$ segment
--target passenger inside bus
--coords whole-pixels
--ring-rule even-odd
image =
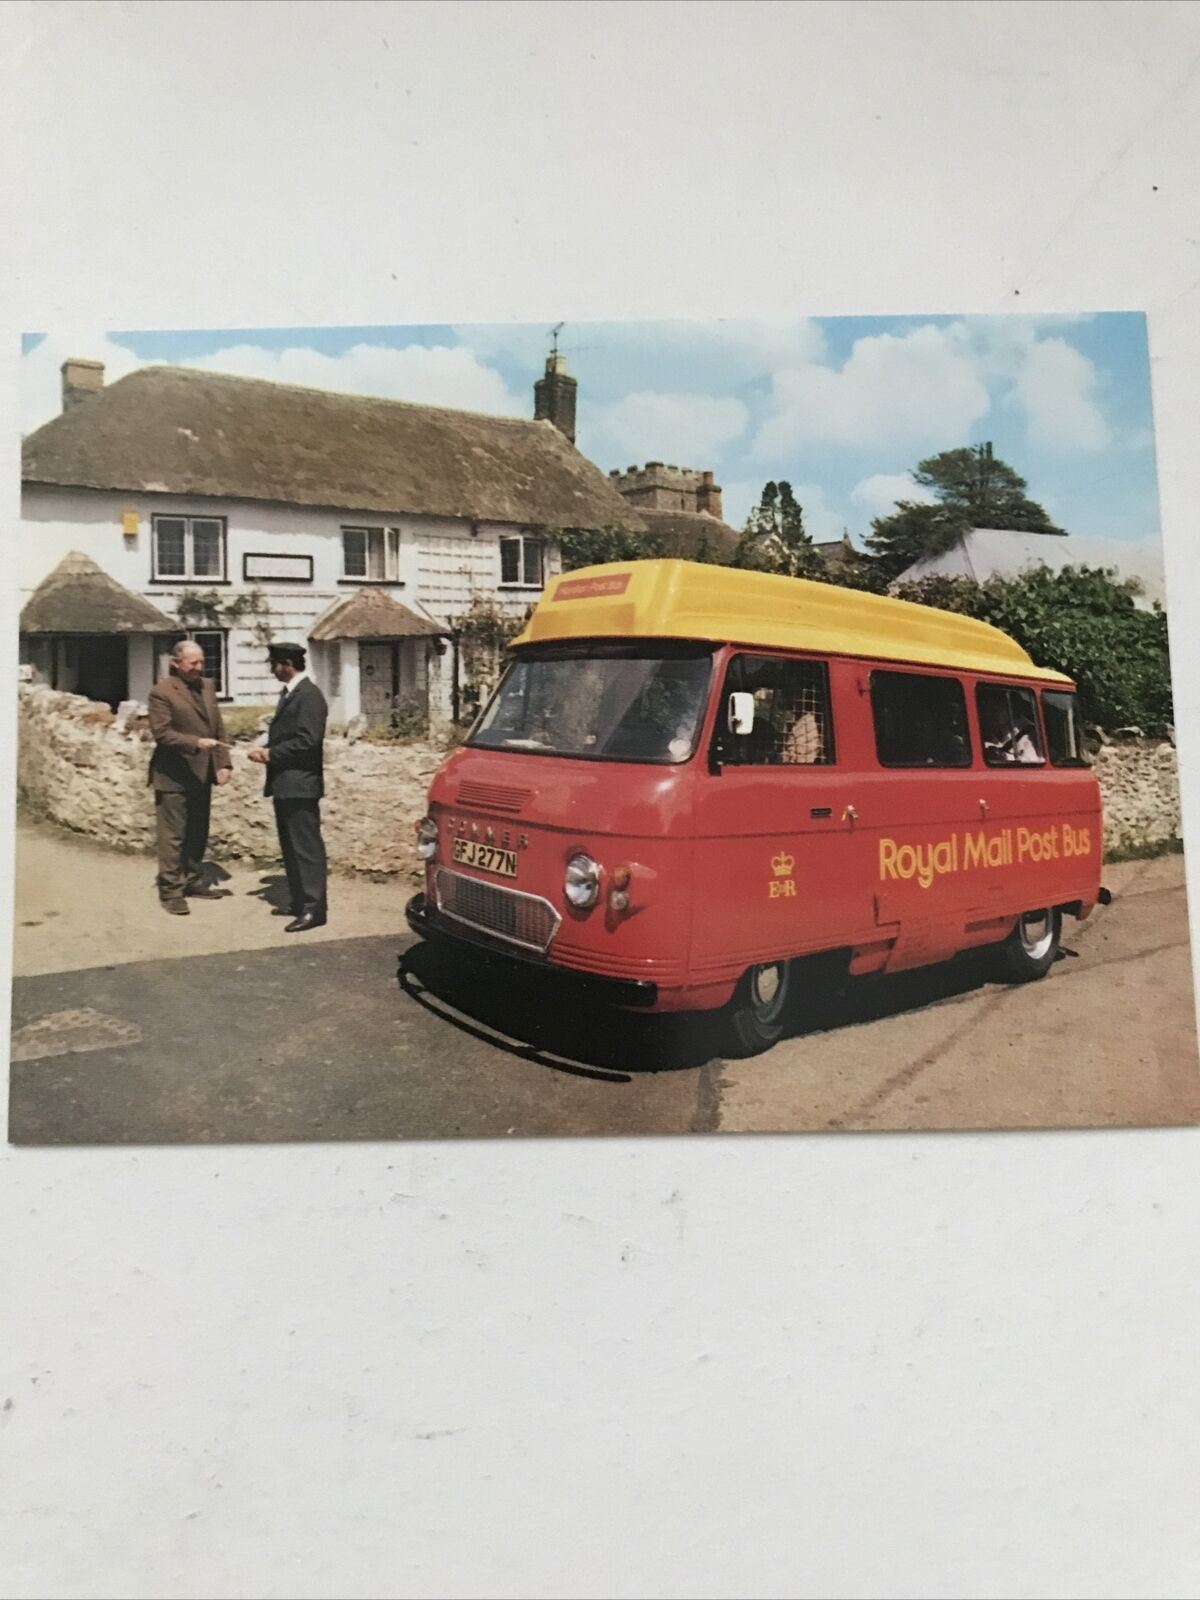
[[[1014,764],[1040,764],[1043,759],[1037,745],[1036,727],[1028,720],[1019,715],[1013,716],[1003,703],[993,703],[983,718],[983,739],[985,760],[991,765]]]

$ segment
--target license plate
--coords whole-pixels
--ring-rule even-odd
[[[484,871],[515,878],[517,874],[517,853],[512,850],[499,848],[472,840],[456,839],[453,846],[453,858],[456,863],[466,865]]]

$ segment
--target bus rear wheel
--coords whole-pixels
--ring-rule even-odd
[[[785,1031],[792,994],[793,964],[785,959],[754,966],[746,972],[726,1013],[725,1026],[727,1054],[748,1057],[762,1052],[778,1041]]]
[[[999,948],[997,955],[998,974],[1008,982],[1026,982],[1041,978],[1049,971],[1057,956],[1061,939],[1062,913],[1052,907],[1023,913],[1013,931]]]

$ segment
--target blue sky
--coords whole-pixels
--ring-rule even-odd
[[[860,543],[872,520],[913,489],[906,475],[924,454],[986,439],[1028,479],[1030,491],[1068,532],[1099,543],[1127,545],[1130,566],[1157,560],[1159,528],[1145,321],[1137,312],[1077,316],[798,318],[773,322],[574,323],[564,327],[560,344],[579,383],[579,448],[606,470],[655,459],[714,471],[725,492],[726,519],[739,526],[767,478],[791,480],[815,538],[836,537],[844,527]],[[110,382],[140,364],[171,363],[512,415],[531,415],[533,382],[543,369],[552,318],[541,324],[31,334],[26,340],[24,404],[27,431],[58,412],[58,364],[67,354],[104,360]]]

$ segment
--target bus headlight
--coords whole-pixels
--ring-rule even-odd
[[[419,857],[426,862],[432,861],[436,855],[439,834],[437,822],[431,816],[427,816],[417,825],[417,839],[416,846]]]
[[[570,905],[578,909],[587,909],[597,902],[600,892],[600,866],[586,854],[578,853],[570,858],[566,867],[564,886],[564,893]]]

